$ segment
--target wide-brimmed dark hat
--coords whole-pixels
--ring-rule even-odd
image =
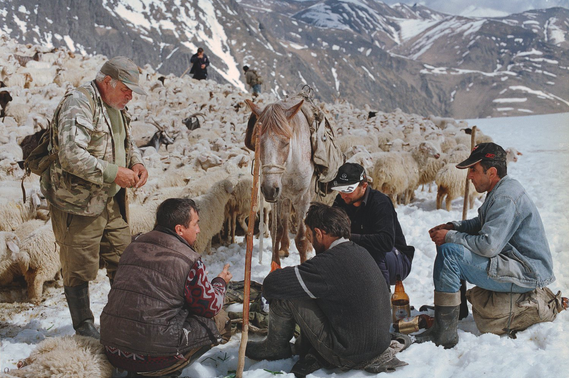
[[[131,60],[123,56],[117,56],[105,62],[100,71],[104,74],[109,76],[113,79],[121,81],[124,84],[130,89],[135,92],[142,95],[146,95],[146,93],[139,85],[139,70],[137,65]]]
[[[354,163],[346,163],[339,168],[336,178],[332,182],[331,189],[337,191],[344,193],[352,193],[356,189],[360,182],[367,181],[367,177],[364,169],[361,165]]]
[[[494,143],[481,143],[476,145],[467,159],[460,163],[456,165],[457,168],[462,169],[470,167],[479,162],[484,161],[498,161],[506,162],[506,153],[504,149],[500,146]]]

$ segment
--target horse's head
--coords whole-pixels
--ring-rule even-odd
[[[245,100],[257,119],[252,137],[253,146],[257,135],[259,135],[260,141],[260,151],[257,151],[260,155],[262,175],[261,190],[266,201],[275,203],[282,192],[282,176],[286,172],[291,148],[291,140],[294,140],[293,135],[295,129],[293,119],[301,108],[303,104],[304,99],[295,105],[288,107],[285,103],[281,102],[270,104],[262,109],[249,100]]]

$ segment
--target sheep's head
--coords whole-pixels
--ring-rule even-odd
[[[19,239],[14,232],[10,232],[4,231],[0,231],[0,243],[4,243],[7,248],[0,248],[0,251],[4,251],[4,255],[0,256],[0,260],[5,260],[10,259],[16,262],[19,252]]]

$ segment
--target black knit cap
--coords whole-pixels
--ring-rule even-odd
[[[462,169],[470,167],[482,161],[489,161],[506,162],[506,153],[504,149],[500,146],[494,143],[481,143],[476,145],[472,151],[470,156],[462,162],[456,165],[457,168]]]

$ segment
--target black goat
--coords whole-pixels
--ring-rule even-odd
[[[9,92],[6,90],[1,90],[0,93],[0,116],[2,119],[2,121],[4,121],[5,115],[5,110],[8,103],[13,99]],[[1,80],[0,83],[0,88],[6,87],[6,86]]]
[[[367,118],[368,120],[374,117],[376,117],[377,113],[377,111],[369,111],[368,114],[368,118]]]
[[[202,117],[205,121],[205,117],[203,113],[195,113],[182,120],[183,124],[184,123],[188,130],[192,131],[201,127],[200,122],[198,116],[202,116]]]
[[[154,147],[158,152],[161,145],[164,145],[167,150],[168,146],[174,143],[174,139],[169,136],[166,131],[164,127],[160,126],[156,120],[150,121],[158,130],[152,137],[148,143],[140,147]]]

